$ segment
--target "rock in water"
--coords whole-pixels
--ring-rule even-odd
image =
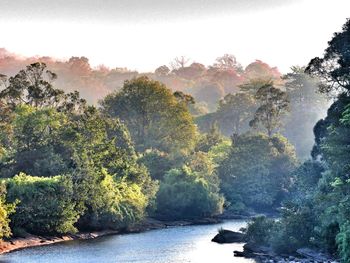
[[[245,235],[244,234],[240,232],[236,232],[228,230],[220,230],[218,234],[210,241],[215,242],[222,244],[223,243],[235,243],[244,242]]]

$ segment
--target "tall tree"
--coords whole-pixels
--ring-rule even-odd
[[[181,98],[179,101],[179,94],[175,95],[164,85],[157,81],[153,81],[146,77],[140,77],[129,81],[126,81],[121,91],[113,93],[105,98],[101,103],[102,111],[106,114],[113,117],[117,117],[124,121],[129,129],[138,151],[143,151],[150,148],[155,148],[161,151],[169,152],[173,151],[188,152],[194,145],[194,141],[196,129],[191,116],[186,105]]]
[[[220,69],[225,70],[234,70],[240,73],[244,72],[243,71],[242,65],[238,62],[235,56],[231,54],[225,54],[222,56],[217,58],[216,61],[213,66]]]
[[[329,41],[328,46],[323,57],[316,57],[312,59],[306,69],[306,72],[310,73],[311,75],[319,77],[321,81],[320,90],[322,92],[330,94],[333,93],[345,92],[349,95],[350,91],[350,48],[349,44],[350,40],[350,18],[344,25],[342,31],[335,33],[331,41]]]
[[[3,75],[2,79],[3,89],[0,93],[0,99],[7,105],[13,108],[19,105],[24,104],[36,107],[53,107],[61,111],[78,111],[80,112],[84,110],[86,106],[86,101],[79,96],[79,92],[75,91],[67,94],[62,90],[53,87],[52,83],[57,77],[57,75],[48,69],[45,63],[37,62],[27,66],[25,69],[19,71],[19,73],[7,80]]]
[[[248,125],[248,121],[253,116],[256,105],[254,97],[249,94],[240,92],[240,93],[226,95],[219,103],[219,107],[216,113],[217,116],[220,121],[221,125],[221,129],[230,130],[230,134],[239,134],[243,132],[243,128]]]
[[[289,100],[286,92],[274,87],[270,82],[264,85],[256,92],[255,97],[260,104],[254,115],[254,118],[250,122],[250,126],[256,128],[261,126],[266,130],[269,137],[271,137],[274,131],[276,131],[282,124],[281,120],[281,116],[286,113],[289,109]]]

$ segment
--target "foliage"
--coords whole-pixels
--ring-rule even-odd
[[[15,212],[11,217],[11,225],[22,228],[31,233],[36,234],[42,234],[73,233],[77,231],[74,225],[79,217],[79,213],[75,209],[75,204],[73,200],[73,185],[71,180],[65,176],[57,176],[49,178],[32,177],[24,174],[20,174],[6,181],[7,187],[7,201],[12,202],[19,201]]]
[[[235,134],[240,134],[247,129],[249,120],[251,119],[256,108],[256,104],[255,100],[253,96],[247,93],[240,92],[240,93],[226,95],[222,100],[220,100],[219,106],[216,114],[218,119],[221,124],[221,129],[228,132],[223,133]]]
[[[257,128],[261,126],[266,130],[269,137],[271,137],[274,131],[278,129],[281,125],[281,116],[289,111],[289,100],[286,92],[274,87],[270,82],[261,86],[257,91],[255,97],[260,105],[254,114],[254,118],[250,121],[249,125],[252,127]]]
[[[141,77],[130,81],[126,81],[121,91],[108,95],[101,103],[102,109],[104,113],[110,116],[119,118],[124,121],[128,128],[135,143],[136,149],[141,152],[150,148],[154,148],[167,153],[177,151],[186,153],[193,148],[196,131],[192,118],[185,104],[178,100],[164,85],[159,82],[150,80],[146,77]]]
[[[170,219],[206,217],[221,213],[223,204],[223,197],[219,194],[218,179],[213,172],[213,167],[210,163],[209,159],[207,159],[202,155],[193,159],[189,165],[178,169],[173,169],[168,172],[161,183],[157,197],[157,211],[160,216]]]
[[[51,71],[46,69],[46,63],[37,62],[29,65],[24,69],[19,71],[15,76],[8,79],[8,84],[5,80],[5,88],[0,93],[0,98],[7,102],[5,103],[11,107],[15,107],[18,105],[25,104],[36,107],[54,107],[61,111],[66,111],[70,112],[83,110],[86,104],[85,100],[79,98],[79,92],[73,92],[65,94],[63,90],[56,89],[52,86],[52,82],[57,78],[57,75]]]
[[[10,219],[10,215],[14,213],[16,208],[16,202],[9,204],[6,201],[6,188],[4,183],[0,181],[0,241],[4,238],[8,238],[10,237],[12,233],[10,228],[10,224],[11,220]]]
[[[220,132],[218,127],[215,122],[210,129],[208,133],[204,134],[201,134],[195,148],[196,151],[209,152],[211,148],[223,142],[223,137]]]
[[[262,245],[267,243],[271,235],[271,232],[275,222],[273,219],[266,218],[265,216],[258,216],[256,217],[255,217],[249,222],[245,231],[246,238],[248,242],[259,245]]]
[[[291,179],[290,172],[296,167],[296,158],[294,148],[285,138],[280,135],[275,135],[270,138],[263,134],[251,135],[250,133],[233,138],[231,150],[228,156],[221,164],[219,168],[219,174],[221,181],[221,190],[234,207],[236,202],[242,201],[246,206],[257,209],[265,209],[278,204],[285,193],[291,187]]]
[[[350,240],[350,225],[349,221],[346,221],[340,228],[340,232],[337,234],[336,239],[338,247],[339,254],[343,262],[348,262],[350,259],[350,246],[349,248]]]
[[[337,94],[345,92],[349,95],[348,91],[350,87],[350,59],[349,55],[350,45],[349,46],[350,40],[349,34],[350,30],[350,19],[348,19],[344,25],[341,32],[334,33],[334,35],[331,41],[329,41],[328,45],[322,58],[318,57],[313,58],[310,62],[306,69],[306,71],[312,75],[320,78],[321,82],[319,86],[320,91],[332,95]]]

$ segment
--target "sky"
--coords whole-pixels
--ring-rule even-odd
[[[333,33],[340,30],[350,13],[350,0],[172,0],[11,0],[0,0],[0,46],[12,52],[25,56],[50,56],[59,59],[68,59],[72,56],[87,56],[92,66],[105,65],[109,67],[124,67],[141,72],[152,71],[160,65],[168,65],[171,60],[178,56],[186,56],[193,62],[199,62],[209,66],[216,58],[226,53],[234,54],[244,66],[258,59],[278,67],[282,73],[286,73],[292,65],[305,65],[313,57],[322,55]]]

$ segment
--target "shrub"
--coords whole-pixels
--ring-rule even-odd
[[[7,201],[12,202],[18,201],[16,212],[11,217],[11,226],[18,228],[22,228],[33,234],[54,234],[73,233],[77,231],[73,224],[78,220],[79,215],[75,210],[75,204],[72,199],[73,189],[72,182],[65,176],[57,176],[49,178],[43,177],[32,177],[22,173],[12,178],[7,180]]]

